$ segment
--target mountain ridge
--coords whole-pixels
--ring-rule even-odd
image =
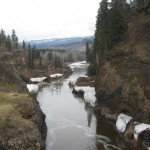
[[[57,38],[49,39],[33,40],[25,42],[28,44],[30,43],[30,45],[34,45],[38,48],[47,49],[45,48],[61,49],[70,49],[75,50],[79,48],[79,47],[83,47],[83,44],[85,47],[85,43],[88,41],[92,42],[94,38],[94,36],[88,36],[84,37],[78,37],[62,38]],[[78,48],[75,48],[76,47]]]

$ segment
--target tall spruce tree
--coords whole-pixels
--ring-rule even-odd
[[[26,44],[24,40],[23,39],[22,46],[23,50],[26,51]]]
[[[91,62],[91,63],[95,69],[95,71],[98,67],[100,63],[103,60],[105,51],[107,51],[108,47],[108,43],[109,39],[108,35],[109,33],[109,15],[108,0],[102,0],[100,4],[100,7],[98,11],[96,26],[95,36],[94,41],[93,50],[95,57],[94,62]]]
[[[6,42],[5,46],[6,44],[6,50],[7,48],[10,52],[12,49],[12,45],[10,36],[8,35],[6,38]]]
[[[126,30],[127,32],[127,24],[124,20],[124,16],[125,8],[124,10],[125,2],[126,1],[120,0],[122,1],[118,0],[112,0],[111,5],[111,7],[109,15],[110,16],[109,19],[110,24],[109,29],[109,46],[111,49],[114,45],[122,40],[123,40],[123,39],[125,35]]]
[[[13,48],[17,49],[18,47],[18,36],[17,38],[16,33],[14,29],[13,28],[11,37],[12,39],[12,44]]]
[[[86,42],[86,61],[89,62],[90,60],[90,53],[89,42]]]
[[[30,44],[28,44],[28,67],[31,68],[32,68],[32,53]]]
[[[5,31],[2,29],[1,29],[0,34],[0,47],[1,45],[4,49],[5,47],[6,42],[6,38]]]

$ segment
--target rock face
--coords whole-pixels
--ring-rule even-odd
[[[38,150],[45,149],[45,145],[46,131],[47,130],[45,122],[45,116],[41,110],[35,98],[30,95],[29,94],[27,90],[25,82],[22,79],[19,72],[16,68],[16,64],[14,60],[12,57],[13,55],[9,53],[5,53],[4,55],[0,54],[0,119],[0,149],[5,150],[22,150],[20,149],[27,150]],[[20,61],[24,61],[23,59],[19,58]]]
[[[103,61],[99,67],[96,77],[95,85],[96,87],[96,94],[98,106],[96,112],[112,120],[116,121],[116,115],[123,113],[132,116],[133,120],[128,124],[125,132],[121,134],[128,144],[129,143],[132,147],[132,149],[145,150],[149,149],[150,145],[150,139],[149,130],[141,132],[137,141],[134,139],[135,121],[141,123],[150,124],[150,79],[149,81],[150,75],[150,51],[149,53],[150,47],[150,16],[141,14],[136,16],[135,16],[128,21],[128,30],[126,39],[117,45],[106,54]],[[97,58],[99,58],[98,53],[96,51]]]
[[[150,47],[150,16],[141,15],[137,15],[128,22],[129,30],[128,28],[127,39],[121,43],[120,43],[115,47],[106,55],[104,60],[100,68],[96,77],[96,96],[98,100],[99,104],[101,104],[109,108],[113,112],[129,114],[138,121],[150,124],[150,82],[149,78],[150,72],[150,55],[149,51]]]

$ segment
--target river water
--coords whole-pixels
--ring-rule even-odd
[[[125,150],[129,150],[125,145],[122,140],[117,134],[113,126],[99,116],[98,116],[93,112],[93,108],[89,107],[85,104],[83,99],[76,96],[72,94],[72,89],[68,85],[69,79],[78,77],[85,74],[86,71],[84,67],[79,69],[75,69],[73,74],[67,79],[61,79],[54,81],[48,86],[43,87],[39,92],[37,98],[39,102],[41,108],[46,116],[46,122],[48,129],[47,137],[46,142],[46,150],[118,150],[122,149]]]

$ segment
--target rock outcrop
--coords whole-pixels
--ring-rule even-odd
[[[28,150],[34,149],[32,150],[40,150],[45,149],[45,141],[47,129],[45,121],[45,116],[41,110],[36,99],[29,94],[25,83],[22,79],[20,75],[20,72],[15,68],[20,67],[20,69],[24,69],[20,65],[26,65],[22,63],[18,66],[16,66],[16,61],[14,60],[18,58],[13,57],[13,54],[9,53],[1,53],[0,56],[0,119],[1,117],[0,124],[0,149],[5,150],[19,150],[23,149]],[[24,61],[20,56],[17,61]]]
[[[150,72],[150,52],[149,54],[150,46],[150,16],[141,14],[136,16],[129,20],[128,25],[129,27],[126,40],[125,40],[117,45],[109,52],[105,56],[104,60],[99,69],[97,74],[95,83],[96,87],[96,96],[98,100],[99,107],[97,109],[100,113],[105,107],[107,111],[102,113],[108,115],[107,112],[112,112],[109,114],[118,114],[123,113],[128,114],[133,117],[136,121],[145,123],[150,124],[150,82],[149,78]],[[133,133],[128,130],[128,134],[124,133],[127,141],[132,141],[133,137]],[[146,136],[141,136],[144,137]]]

